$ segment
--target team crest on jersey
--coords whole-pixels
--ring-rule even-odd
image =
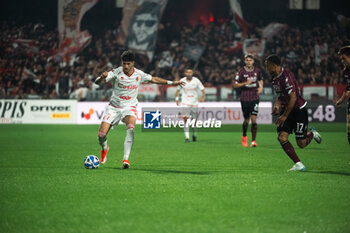
[[[123,78],[125,77],[121,77],[121,80],[125,79]]]
[[[136,80],[137,81],[139,81],[139,77],[137,75]]]

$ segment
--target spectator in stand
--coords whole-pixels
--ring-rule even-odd
[[[62,60],[55,60],[52,55],[59,45],[57,29],[50,30],[41,23],[21,25],[14,25],[3,21],[0,25],[0,97],[5,98],[27,98],[31,93],[35,93],[42,98],[67,98],[66,90],[62,93],[54,86],[63,86],[59,82],[67,83],[67,79],[63,82],[60,78],[62,71],[74,74],[68,78],[69,83],[79,82],[83,80],[86,75],[96,76],[105,70],[109,69],[110,65],[119,63],[120,53],[124,48],[115,42],[116,31],[108,30],[102,35],[94,35],[93,40],[84,50],[77,54],[75,62],[71,65]],[[176,81],[186,65],[195,65],[184,56],[183,52],[188,45],[199,45],[205,48],[196,70],[202,75],[203,83],[215,85],[226,85],[231,83],[228,73],[233,73],[241,68],[243,64],[239,58],[244,56],[240,50],[230,51],[235,36],[228,25],[228,19],[221,22],[212,22],[205,26],[200,24],[193,28],[186,25],[182,27],[171,22],[161,23],[154,59],[151,63],[142,64],[142,69],[149,73]],[[344,83],[340,70],[340,66],[336,51],[344,42],[350,38],[348,31],[343,31],[336,25],[332,24],[321,27],[296,27],[292,26],[266,42],[263,58],[268,54],[277,54],[287,59],[281,62],[287,63],[293,73],[297,74],[299,84],[340,84]],[[168,49],[174,62],[170,68],[157,68],[156,64],[160,61],[162,52]],[[249,37],[261,39],[258,28],[249,27]],[[269,84],[271,80],[264,80],[265,84]],[[112,88],[109,86],[102,86],[99,88]],[[20,86],[19,90],[15,86]]]

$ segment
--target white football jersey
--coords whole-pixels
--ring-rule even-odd
[[[186,77],[183,77],[180,81],[186,82],[184,86],[178,86],[178,90],[180,90],[182,101],[182,105],[187,106],[197,106],[199,101],[198,100],[199,96],[199,92],[203,90],[204,88],[203,84],[201,82],[198,78],[194,77],[193,77],[191,81],[188,81]]]
[[[138,102],[137,97],[138,93],[138,89],[141,83],[147,82],[151,81],[152,77],[150,74],[147,74],[140,70],[134,67],[133,73],[129,76],[125,74],[122,67],[117,68],[112,70],[113,71],[108,72],[108,76],[106,78],[106,82],[112,81],[113,86],[113,90],[110,102],[111,105],[117,107],[136,106]]]

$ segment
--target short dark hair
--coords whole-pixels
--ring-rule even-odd
[[[121,55],[121,60],[125,62],[127,61],[131,62],[135,61],[135,54],[133,52],[129,51],[124,51]]]
[[[184,71],[188,70],[192,70],[194,69],[190,66],[186,66],[184,69]]]
[[[246,54],[244,57],[244,59],[250,58],[254,60],[254,56],[251,54]]]
[[[264,60],[266,61],[274,64],[278,66],[282,65],[281,64],[281,60],[280,57],[276,56],[278,55],[272,54],[274,55],[270,55]]]
[[[348,46],[344,46],[341,48],[340,49],[338,52],[339,55],[344,55],[342,54],[349,56],[350,56],[350,45],[346,45]]]

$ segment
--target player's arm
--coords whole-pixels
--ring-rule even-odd
[[[293,110],[294,107],[297,99],[296,92],[292,91],[289,95],[289,102],[287,107],[282,115],[277,119],[276,124],[278,126],[282,126],[292,110]]]
[[[259,86],[257,94],[260,95],[262,93],[263,87],[263,80],[260,80],[259,82]]]
[[[180,92],[180,90],[177,90],[176,93],[176,97],[175,98],[177,106],[181,105],[180,104],[180,100],[179,98]]]
[[[205,89],[202,89],[201,92],[202,95],[201,96],[199,99],[200,102],[204,102],[205,98]]]
[[[108,75],[108,72],[106,71],[104,72],[100,75],[100,76],[96,78],[95,83],[96,84],[98,85],[102,83],[103,81],[104,83]]]
[[[338,107],[341,105],[344,100],[350,97],[350,91],[344,91],[341,97],[337,100],[336,105]]]
[[[253,80],[249,79],[245,82],[243,82],[239,83],[234,80],[233,82],[233,86],[234,88],[238,88],[248,85],[252,83],[252,81]]]
[[[271,114],[273,115],[277,115],[279,113],[279,109],[281,104],[281,100],[278,98],[277,98],[274,105],[273,110]]]
[[[171,81],[163,79],[159,77],[152,77],[151,82],[157,84],[161,84],[174,85],[174,86],[178,85],[182,85],[186,84],[182,81]]]

